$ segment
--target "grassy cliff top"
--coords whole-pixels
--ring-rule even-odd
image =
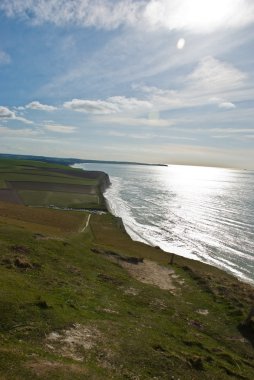
[[[23,203],[0,201],[0,379],[184,379],[254,379],[253,323],[243,324],[254,301],[253,288],[217,269],[201,263],[175,256],[173,264],[169,264],[172,256],[160,250],[131,240],[122,227],[121,221],[108,213],[100,215],[90,212],[67,211],[27,206]],[[26,175],[27,166],[13,162],[19,169],[19,175]],[[46,164],[52,176],[59,185],[57,174],[50,170],[56,167]],[[66,178],[62,192],[67,195],[66,186],[71,184]],[[11,181],[6,180],[0,168],[0,175],[7,187]],[[32,165],[30,160],[29,165],[38,171],[37,163]],[[96,195],[101,196],[100,187]]]

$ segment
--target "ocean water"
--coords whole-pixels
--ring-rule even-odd
[[[109,174],[112,185],[105,193],[110,209],[113,214],[122,218],[127,231],[132,238],[153,245],[160,246],[163,250],[211,264],[231,273],[244,281],[254,283],[254,171],[239,170],[173,165],[167,167],[128,165],[100,164],[80,164],[75,166],[90,170],[103,170]]]

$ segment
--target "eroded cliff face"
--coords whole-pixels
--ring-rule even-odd
[[[99,183],[98,187],[101,204],[104,206],[103,209],[110,211],[108,207],[107,202],[103,194],[106,190],[111,184],[110,179],[107,173],[103,172],[96,172],[98,175],[99,179]]]
[[[110,179],[108,174],[104,172],[98,172],[99,176],[99,186],[100,190],[102,193],[106,191],[105,190],[111,185]]]

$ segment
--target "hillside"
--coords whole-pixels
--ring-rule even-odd
[[[58,165],[40,162],[1,159],[0,167],[0,379],[132,379],[254,379],[254,338],[253,321],[244,324],[254,300],[252,287],[217,269],[201,263],[175,256],[172,264],[172,256],[156,248],[132,241],[123,229],[121,221],[107,212],[101,190],[110,183],[106,174],[99,172],[87,172]],[[67,208],[87,211],[63,210]]]

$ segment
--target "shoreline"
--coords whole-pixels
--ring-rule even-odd
[[[135,232],[136,235],[139,236],[140,240],[135,240],[128,231],[129,227],[126,227],[123,217],[120,216],[115,214],[114,213],[111,208],[108,199],[104,196],[106,191],[112,184],[110,180],[110,176],[106,173],[105,173],[108,177],[110,182],[108,186],[103,189],[102,195],[105,201],[106,208],[109,213],[120,220],[126,234],[130,237],[132,241],[137,242],[142,242],[142,243],[157,249],[169,255],[169,257],[172,256],[172,255],[183,259],[190,260],[197,262],[210,267],[215,268],[231,276],[235,279],[239,281],[241,283],[249,285],[253,287],[254,289],[254,281],[249,280],[240,276],[235,275],[232,271],[224,269],[226,268],[224,267],[220,267],[204,261],[199,260],[195,258],[188,257],[172,251],[167,251],[160,247],[159,245],[153,244],[147,240],[142,237],[142,236]],[[84,170],[86,169],[81,169]]]
[[[24,204],[0,202],[1,213],[0,222],[1,249],[0,254],[0,281],[3,290],[0,294],[1,316],[0,378],[13,379],[53,379],[58,378],[71,379],[92,378],[100,380],[111,379],[187,379],[253,379],[254,342],[253,287],[240,282],[233,276],[212,266],[176,255],[170,255],[157,247],[132,240],[123,227],[122,219],[111,214],[109,206],[104,198],[102,182],[107,176],[94,173],[98,180],[89,183],[94,193],[100,200],[100,207],[105,210],[102,214],[80,211],[49,209],[54,207],[28,207]],[[73,204],[86,206],[93,203],[83,201],[72,203],[76,193],[60,203],[64,207]],[[65,194],[73,181],[73,177],[68,176],[61,189]],[[92,173],[78,172],[71,174],[91,180]],[[113,202],[109,203],[114,207],[114,199],[119,206],[117,193],[111,192]],[[28,166],[32,172],[39,166],[34,163]],[[31,173],[31,183],[38,183]],[[17,161],[10,166],[18,166]],[[52,205],[52,199],[46,205]],[[37,205],[42,205],[40,198]]]

